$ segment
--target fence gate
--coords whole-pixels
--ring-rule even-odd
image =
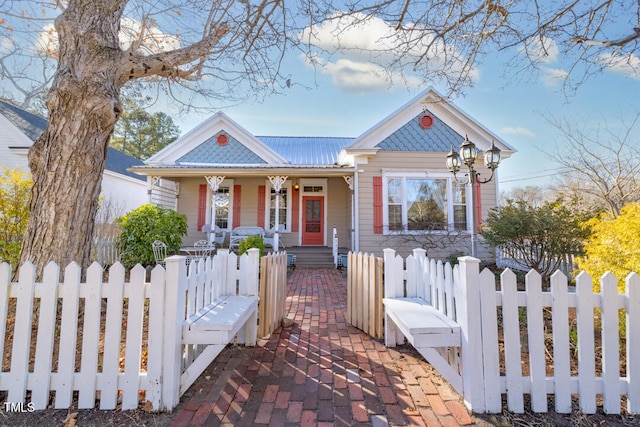
[[[379,339],[383,338],[383,308],[382,304],[383,292],[383,259],[367,254],[349,252],[347,267],[347,296],[348,306],[347,319],[349,323],[374,337]]]

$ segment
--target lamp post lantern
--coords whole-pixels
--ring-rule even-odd
[[[484,165],[491,171],[491,175],[487,180],[480,179],[480,173],[474,169],[474,165],[479,153],[479,151],[475,144],[468,139],[465,135],[465,140],[461,145],[458,152],[454,151],[453,146],[447,156],[446,163],[448,170],[452,172],[457,183],[461,185],[469,185],[472,187],[470,192],[471,196],[471,242],[472,256],[477,258],[477,232],[475,202],[475,191],[473,187],[476,184],[483,184],[491,181],[500,162],[501,156],[500,149],[496,148],[493,140],[489,150],[484,153]],[[463,164],[467,167],[468,172],[465,174],[466,178],[462,181],[458,179],[457,174],[460,170]]]

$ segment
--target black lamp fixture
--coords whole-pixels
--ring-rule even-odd
[[[490,182],[494,176],[495,171],[499,165],[501,158],[501,153],[500,149],[496,147],[493,140],[491,146],[484,154],[484,164],[491,172],[490,178],[484,179],[480,179],[480,173],[473,168],[480,151],[469,139],[467,134],[464,141],[459,148],[459,152],[454,152],[453,146],[447,156],[446,165],[449,171],[453,173],[455,181],[460,185],[469,185],[482,184]],[[475,212],[475,192],[471,190],[471,212],[472,232],[471,236],[472,256],[477,258],[477,234]],[[457,174],[460,170],[463,164],[467,167],[468,171],[464,180],[459,180]]]

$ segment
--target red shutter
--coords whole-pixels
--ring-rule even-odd
[[[197,230],[201,232],[202,228],[206,221],[207,197],[207,185],[202,183],[199,187],[198,207],[197,224]]]
[[[383,234],[383,208],[382,185],[382,177],[378,176],[374,176],[373,179],[373,226],[375,234]]]
[[[290,202],[291,200],[292,220],[292,232],[299,232],[299,202],[300,204],[299,195],[299,191],[293,190],[292,192]]]
[[[241,200],[241,185],[234,185],[233,194],[233,228],[240,226],[240,222]]]
[[[258,186],[258,211],[257,226],[264,228],[265,226],[265,207],[266,187],[263,185]]]
[[[479,233],[481,231],[482,223],[482,217],[481,194],[481,190],[480,183],[476,182],[473,189],[475,193],[475,205],[474,207],[475,211],[476,225],[476,229]]]

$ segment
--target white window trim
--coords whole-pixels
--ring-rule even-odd
[[[292,182],[291,180],[287,180],[282,186],[282,188],[287,190],[288,198],[288,202],[286,208],[286,224],[284,225],[284,229],[281,229],[281,232],[287,233],[291,232],[292,216],[292,207],[291,209],[293,195]],[[265,191],[265,216],[264,220],[265,228],[269,226],[270,222],[271,200],[271,193],[273,186],[270,181],[266,180]]]
[[[225,179],[220,183],[219,188],[229,187],[229,200],[228,223],[228,229],[222,229],[230,232],[234,226],[232,222],[233,220],[233,201],[234,179]],[[208,190],[207,193],[207,208],[206,223],[212,224],[213,220],[213,192],[210,186],[207,185]]]
[[[453,199],[453,189],[454,179],[451,174],[444,173],[404,172],[396,170],[392,171],[383,171],[382,180],[383,216],[383,235],[406,234],[420,234],[426,232],[423,230],[409,230],[405,228],[407,223],[407,202],[405,193],[406,187],[406,179],[424,178],[425,179],[443,179],[447,180],[447,214],[448,222],[447,226],[448,230],[436,230],[429,232],[433,234],[460,233],[454,229],[453,218],[454,218]],[[389,179],[399,179],[403,180],[402,189],[402,220],[403,230],[389,230],[388,183]],[[470,185],[465,185],[465,203],[467,223],[466,232],[470,232],[471,207],[469,203],[470,199]]]

